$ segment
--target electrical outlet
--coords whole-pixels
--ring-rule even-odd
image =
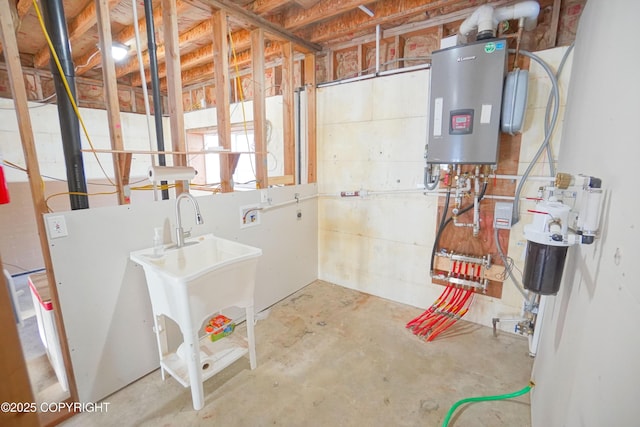
[[[261,189],[260,191],[261,203],[264,204],[270,204],[271,198],[270,200],[268,189]]]
[[[257,205],[248,205],[240,207],[240,228],[244,228],[259,225],[260,223],[260,212],[261,208]]]
[[[64,216],[52,216],[47,218],[48,229],[49,237],[52,239],[68,236],[68,232]]]

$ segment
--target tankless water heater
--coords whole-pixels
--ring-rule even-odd
[[[431,69],[429,126],[427,163],[436,164],[497,164],[503,86],[507,65],[507,42],[503,39],[492,39],[433,51]]]

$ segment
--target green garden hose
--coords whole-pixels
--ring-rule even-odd
[[[458,407],[466,403],[475,402],[486,401],[503,400],[517,397],[523,395],[527,393],[533,388],[534,384],[531,380],[529,385],[518,391],[511,393],[499,395],[491,396],[485,396],[466,398],[458,401],[451,407],[446,415],[442,424],[442,427],[447,427],[454,412]]]

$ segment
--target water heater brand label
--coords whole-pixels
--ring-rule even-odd
[[[481,108],[480,123],[483,124],[489,124],[490,122],[491,117],[492,105],[490,104],[483,104]]]
[[[442,124],[443,102],[443,98],[439,97],[434,100],[434,108],[433,131],[433,136],[442,136]]]

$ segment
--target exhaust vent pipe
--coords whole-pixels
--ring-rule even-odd
[[[483,40],[495,37],[495,31],[499,23],[506,20],[516,19],[523,20],[524,29],[528,31],[533,30],[537,24],[537,18],[539,14],[540,6],[538,2],[531,0],[496,9],[489,5],[483,5],[477,8],[460,26],[458,38],[460,43],[466,43],[468,34],[477,28],[477,40]]]

